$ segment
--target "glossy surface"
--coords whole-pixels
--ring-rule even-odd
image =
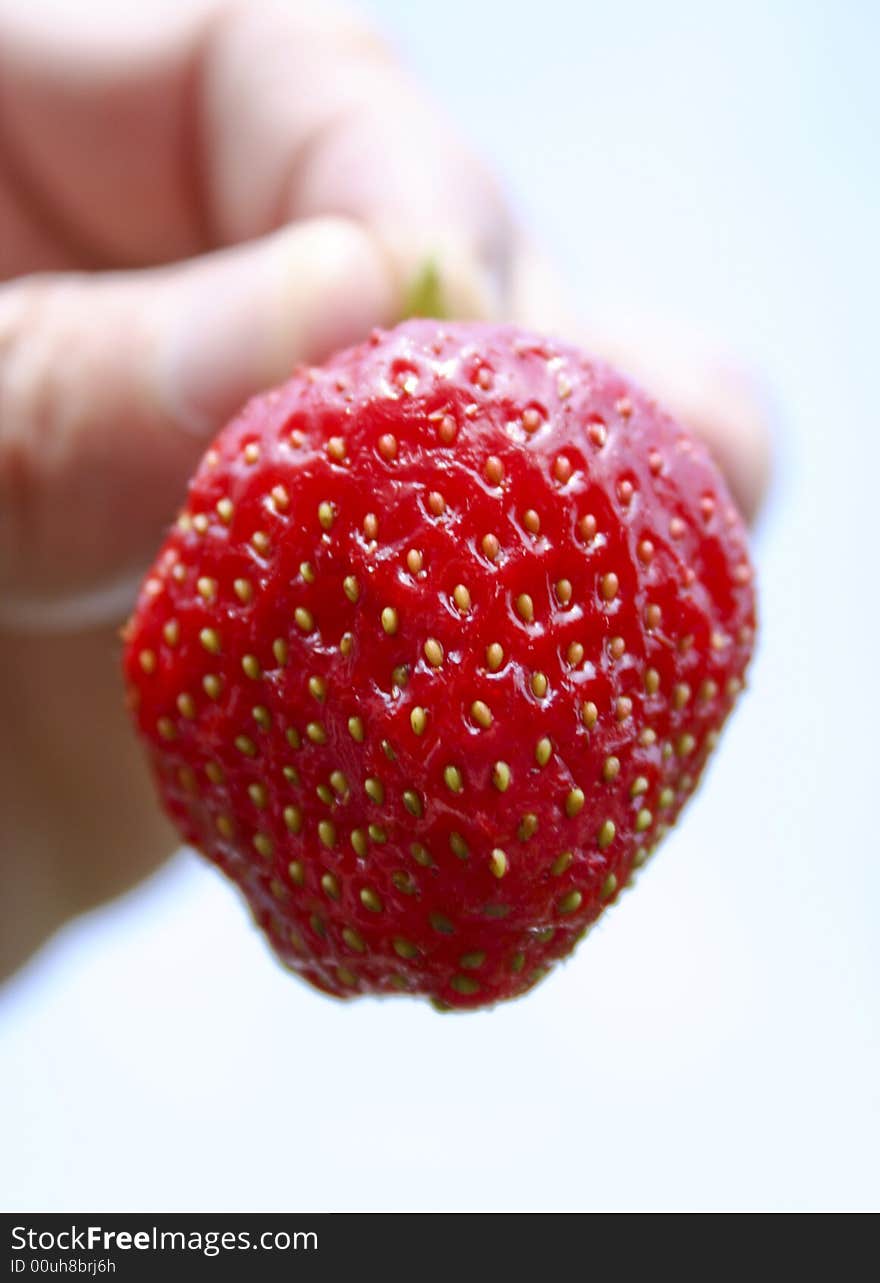
[[[475,1006],[523,991],[543,975],[626,884],[689,796],[741,683],[752,644],[754,601],[742,527],[723,482],[699,446],[620,376],[571,348],[509,330],[413,321],[252,402],[218,438],[193,483],[187,507],[146,583],[128,639],[126,669],[166,802],[185,836],[239,883],[281,958],[302,976],[331,993],[417,991],[449,1006]]]

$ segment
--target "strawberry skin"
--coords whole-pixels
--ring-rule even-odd
[[[743,681],[754,633],[754,595],[743,527],[726,486],[702,447],[623,376],[567,345],[508,328],[412,320],[251,401],[218,436],[190,485],[187,504],[146,581],[126,633],[124,667],[133,714],[150,751],[162,798],[184,837],[237,882],[281,961],[315,986],[338,997],[393,992],[427,995],[440,1007],[477,1007],[522,993],[567,953],[643,864],[692,791]]]

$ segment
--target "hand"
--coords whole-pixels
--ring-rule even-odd
[[[449,314],[516,319],[540,328],[572,331],[551,272],[512,222],[496,187],[373,34],[348,12],[327,5],[200,2],[113,12],[0,5],[0,529],[0,975],[12,969],[62,922],[142,878],[175,847],[124,712],[118,669],[118,626],[208,438],[249,394],[404,314],[407,292],[429,261],[435,263]],[[610,352],[709,438],[745,510],[755,511],[767,465],[761,413],[742,378],[684,352],[657,362],[658,344],[647,342],[650,363],[626,346]],[[607,351],[608,339],[598,323],[590,347]]]

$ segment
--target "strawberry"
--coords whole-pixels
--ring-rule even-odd
[[[239,885],[280,959],[311,984],[338,997],[397,991],[430,996],[440,1007],[477,1007],[522,993],[564,956],[633,877],[690,795],[741,685],[753,640],[754,597],[743,527],[723,481],[699,444],[618,373],[571,347],[510,328],[411,320],[256,398],[220,433],[190,485],[188,501],[144,585],[128,631],[124,662],[134,716],[150,750],[162,796],[181,833]]]

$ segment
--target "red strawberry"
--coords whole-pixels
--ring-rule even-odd
[[[190,486],[189,501],[146,582],[127,634],[125,670],[139,727],[151,749],[162,797],[183,834],[238,883],[281,960],[311,983],[338,996],[396,991],[428,995],[443,1006],[474,1007],[522,993],[563,957],[642,865],[691,792],[740,687],[753,640],[754,600],[743,527],[722,479],[696,442],[623,377],[569,346],[507,328],[423,321],[406,323],[254,400],[221,432]]]

